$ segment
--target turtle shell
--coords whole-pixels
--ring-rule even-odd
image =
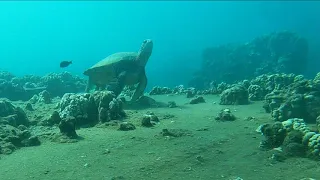
[[[115,53],[111,55],[100,61],[84,72],[84,75],[90,76],[92,73],[104,71],[113,71],[113,67],[117,64],[119,64],[119,65],[123,63],[123,61],[133,61],[137,59],[138,55],[138,53],[136,52],[118,52],[120,53]]]

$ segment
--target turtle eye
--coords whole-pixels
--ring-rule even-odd
[[[144,40],[143,43],[147,43],[147,40]]]

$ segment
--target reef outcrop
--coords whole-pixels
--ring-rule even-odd
[[[91,126],[101,122],[101,123],[110,121],[111,120],[118,120],[125,117],[126,115],[123,109],[123,102],[119,99],[116,98],[115,94],[111,91],[98,91],[92,94],[86,93],[83,94],[67,93],[63,96],[60,102],[60,110],[59,114],[62,119],[70,117],[75,117],[75,124],[77,127],[86,126]]]
[[[252,79],[257,76],[268,73],[272,74],[279,73],[289,73],[300,74],[304,71],[307,64],[308,56],[308,43],[306,39],[293,32],[287,31],[281,31],[258,37],[247,43],[241,44],[230,44],[204,49],[202,57],[202,65],[200,69],[189,82],[189,86],[199,89],[208,89],[211,81],[233,83],[246,79]]]
[[[66,93],[72,93],[83,92],[85,88],[86,84],[86,80],[79,77],[75,76],[68,72],[58,73],[51,73],[44,76],[27,75],[20,77],[14,75],[8,72],[4,71],[0,71],[0,98],[3,97],[7,98],[11,100],[25,100],[23,101],[29,100],[32,96],[41,92],[45,90],[53,97],[59,96],[62,97]]]

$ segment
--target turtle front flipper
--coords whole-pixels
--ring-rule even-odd
[[[142,96],[143,96],[145,88],[146,88],[147,84],[147,78],[145,74],[145,72],[141,77],[139,84],[136,89],[131,99],[131,102],[134,102],[135,101]]]
[[[89,79],[87,83],[87,85],[85,91],[87,93],[89,93],[91,89],[92,89],[94,85],[91,78],[89,76]]]

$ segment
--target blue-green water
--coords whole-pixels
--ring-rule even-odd
[[[216,1],[193,2],[189,1],[165,2],[155,1],[121,2],[101,1],[94,2],[84,1],[72,2],[62,1],[30,2],[22,1],[6,2],[0,1],[0,180],[57,179],[165,180],[180,179],[227,180],[319,179],[320,87],[319,51],[320,43],[320,2],[274,2],[251,1],[246,2]],[[137,64],[118,64],[107,70],[90,75],[91,81],[73,76],[82,74],[86,69],[113,53],[124,51],[138,51],[144,39],[153,39],[153,52],[146,67],[148,83],[146,90],[143,72]],[[97,91],[93,93],[82,93],[91,83],[102,89],[106,84],[111,91]],[[74,61],[66,68],[59,68],[60,61]],[[17,79],[3,69],[18,76],[33,74],[40,76],[26,76]],[[151,41],[145,41],[146,49],[151,49]],[[130,86],[135,82],[140,82],[135,90]],[[147,57],[150,51],[146,50],[142,56]],[[112,78],[96,78],[95,74],[99,76]]]
[[[320,45],[319,33],[320,2],[233,2],[229,1],[223,2],[214,1],[198,2],[159,2],[150,2],[146,1],[132,2],[123,1],[119,2],[103,1],[91,2],[87,1],[73,2],[62,1],[58,2],[52,1],[42,2],[38,1],[32,2],[14,1],[16,2],[0,2],[0,41],[1,45],[0,49],[1,69],[9,71],[17,75],[32,74],[44,75],[50,72],[60,72],[66,70],[81,75],[84,70],[103,58],[115,52],[124,51],[137,51],[142,41],[148,37],[154,40],[154,50],[147,67],[149,82],[149,87],[156,85],[165,85],[169,86],[186,83],[201,63],[201,54],[204,48],[232,42],[246,42],[257,36],[279,30],[292,30],[307,38],[310,45],[310,55],[311,60],[310,67],[314,67],[319,56],[316,49]],[[75,63],[65,69],[59,69],[59,62],[63,60],[71,60]],[[308,72],[313,75],[318,69],[311,68]]]

